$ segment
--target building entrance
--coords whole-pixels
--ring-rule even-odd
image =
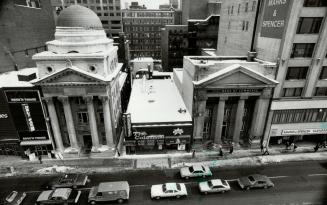
[[[83,149],[85,153],[90,153],[92,148],[92,139],[91,135],[83,135],[83,139],[84,145]]]

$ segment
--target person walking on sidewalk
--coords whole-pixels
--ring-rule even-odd
[[[193,149],[192,154],[192,158],[195,158],[195,149]]]
[[[40,153],[38,156],[38,158],[41,165],[42,163],[42,157]]]
[[[262,148],[265,150],[262,155],[269,155],[269,153],[268,146],[265,146],[265,148]]]
[[[222,158],[223,154],[222,145],[219,144],[219,156],[221,156]]]
[[[231,143],[231,144],[229,153],[232,154],[233,152],[234,146],[234,142]]]
[[[314,152],[317,152],[319,148],[319,144],[318,142],[314,148]]]
[[[295,152],[297,147],[294,142],[293,144],[292,142],[291,147],[293,150],[293,152]]]

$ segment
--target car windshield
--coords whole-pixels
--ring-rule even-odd
[[[222,184],[225,186],[227,186],[227,182],[224,180],[222,180]]]
[[[180,184],[176,184],[176,187],[179,192],[181,189],[181,188]]]
[[[211,180],[207,182],[209,187],[213,187],[212,181]]]
[[[253,176],[249,176],[248,179],[252,182],[256,181],[255,180]]]
[[[18,193],[15,191],[11,192],[6,198],[7,203],[8,202],[12,202],[17,195]]]
[[[192,173],[194,171],[193,167],[189,167],[189,171]]]

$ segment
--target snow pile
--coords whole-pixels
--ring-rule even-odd
[[[71,170],[76,169],[74,168],[65,166],[61,166],[53,165],[55,166],[43,168],[36,171],[36,173],[40,174],[44,174],[59,173],[64,173]]]

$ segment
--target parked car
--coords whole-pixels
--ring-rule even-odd
[[[50,182],[47,187],[48,189],[63,188],[75,188],[85,186],[87,182],[89,182],[88,176],[84,174],[67,174],[57,177]]]
[[[115,182],[103,182],[101,183],[97,186],[93,186],[90,191],[89,194],[88,198],[88,202],[93,205],[99,202],[118,201],[116,202],[121,203],[129,199],[129,195],[130,189],[129,185],[127,181],[117,181]]]
[[[9,205],[20,205],[25,198],[26,197],[26,193],[24,192],[13,191],[9,194],[6,197],[0,201],[0,204]]]
[[[203,177],[212,176],[212,172],[210,170],[208,166],[200,165],[194,165],[187,167],[183,167],[180,169],[180,173],[181,177],[187,179],[191,177]]]
[[[217,179],[213,179],[211,180],[206,181],[198,183],[200,192],[205,194],[212,193],[216,193],[218,192],[223,193],[231,190],[230,186],[226,180]]]
[[[185,196],[187,196],[187,191],[186,187],[184,183],[166,183],[164,184],[152,185],[151,190],[151,199],[157,199],[169,197],[174,197],[179,198]]]
[[[238,181],[239,186],[243,189],[249,190],[251,188],[267,188],[274,187],[274,185],[272,181],[266,176],[264,175],[254,174],[248,176],[239,178]]]
[[[52,204],[50,205],[57,204],[77,204],[81,194],[81,191],[74,190],[70,188],[57,188],[59,189],[43,191],[39,196],[36,202],[36,205],[43,205]]]

